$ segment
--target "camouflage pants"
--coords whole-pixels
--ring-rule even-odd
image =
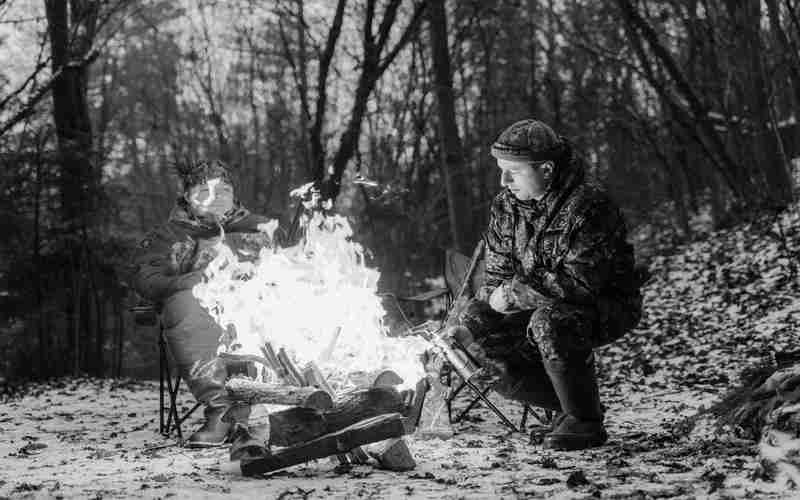
[[[487,356],[501,360],[521,362],[539,360],[564,361],[575,356],[585,357],[592,349],[603,344],[607,336],[602,334],[602,326],[597,309],[555,301],[538,309],[509,314],[503,314],[495,311],[485,302],[474,299],[459,305],[455,315],[455,322],[469,329],[475,339],[486,352]]]

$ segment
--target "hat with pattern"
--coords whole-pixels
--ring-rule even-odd
[[[526,119],[514,123],[503,131],[491,147],[491,153],[495,158],[513,161],[540,161],[557,160],[564,154],[564,141],[547,125],[539,120],[531,119]]]
[[[219,178],[229,183],[233,182],[227,165],[219,160],[196,160],[188,159],[175,163],[175,170],[181,181],[184,192],[192,187],[206,182],[211,179]]]

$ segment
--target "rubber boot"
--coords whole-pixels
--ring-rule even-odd
[[[223,414],[227,411],[227,407],[223,406],[213,406],[207,405],[204,410],[205,416],[205,422],[186,440],[186,446],[190,448],[203,448],[221,446],[227,441],[232,425],[222,421]]]
[[[188,371],[186,379],[188,387],[197,400],[205,404],[204,412],[206,421],[186,440],[186,446],[192,448],[198,448],[220,446],[226,442],[232,427],[231,423],[222,421],[223,416],[231,405],[224,387],[227,376],[227,370],[223,361],[216,357],[210,360],[196,362]]]
[[[559,450],[577,450],[600,446],[606,442],[607,436],[603,421],[604,415],[594,370],[594,357],[591,353],[587,356],[581,356],[569,361],[545,361],[544,365],[559,399],[563,413],[554,430],[544,437],[543,448]]]

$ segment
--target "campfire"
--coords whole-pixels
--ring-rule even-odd
[[[300,220],[305,235],[299,244],[286,248],[261,248],[255,255],[238,255],[220,240],[216,256],[207,267],[207,280],[193,291],[224,331],[218,354],[232,366],[250,365],[248,373],[229,378],[226,387],[235,404],[224,418],[234,423],[252,405],[269,405],[267,440],[254,438],[247,426],[238,424],[230,457],[240,461],[243,474],[268,472],[313,459],[334,455],[340,463],[365,463],[370,455],[387,468],[408,469],[415,465],[402,436],[415,428],[428,385],[420,358],[430,344],[419,336],[392,336],[383,322],[385,312],[376,288],[380,272],[365,265],[364,249],[352,240],[353,230],[343,216],[325,214],[314,201]],[[260,228],[271,237],[277,228],[277,220]],[[372,443],[366,451],[359,446]]]

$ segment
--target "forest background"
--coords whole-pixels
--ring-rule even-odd
[[[240,200],[252,211],[274,216],[288,227],[298,203],[288,197],[291,189],[313,180],[355,224],[355,239],[370,250],[370,264],[382,271],[380,290],[406,295],[431,287],[426,278],[441,276],[446,247],[469,253],[486,225],[489,203],[499,188],[499,173],[487,150],[501,129],[520,118],[536,117],[572,140],[595,176],[624,208],[640,261],[667,253],[678,243],[705,237],[709,231],[785,210],[796,196],[800,132],[797,122],[800,88],[800,3],[796,0],[463,0],[227,0],[68,0],[0,0],[0,318],[0,380],[12,381],[73,374],[155,376],[155,331],[135,326],[130,308],[137,302],[124,276],[130,253],[144,233],[166,219],[178,191],[171,164],[188,156],[221,158],[235,168]]]

